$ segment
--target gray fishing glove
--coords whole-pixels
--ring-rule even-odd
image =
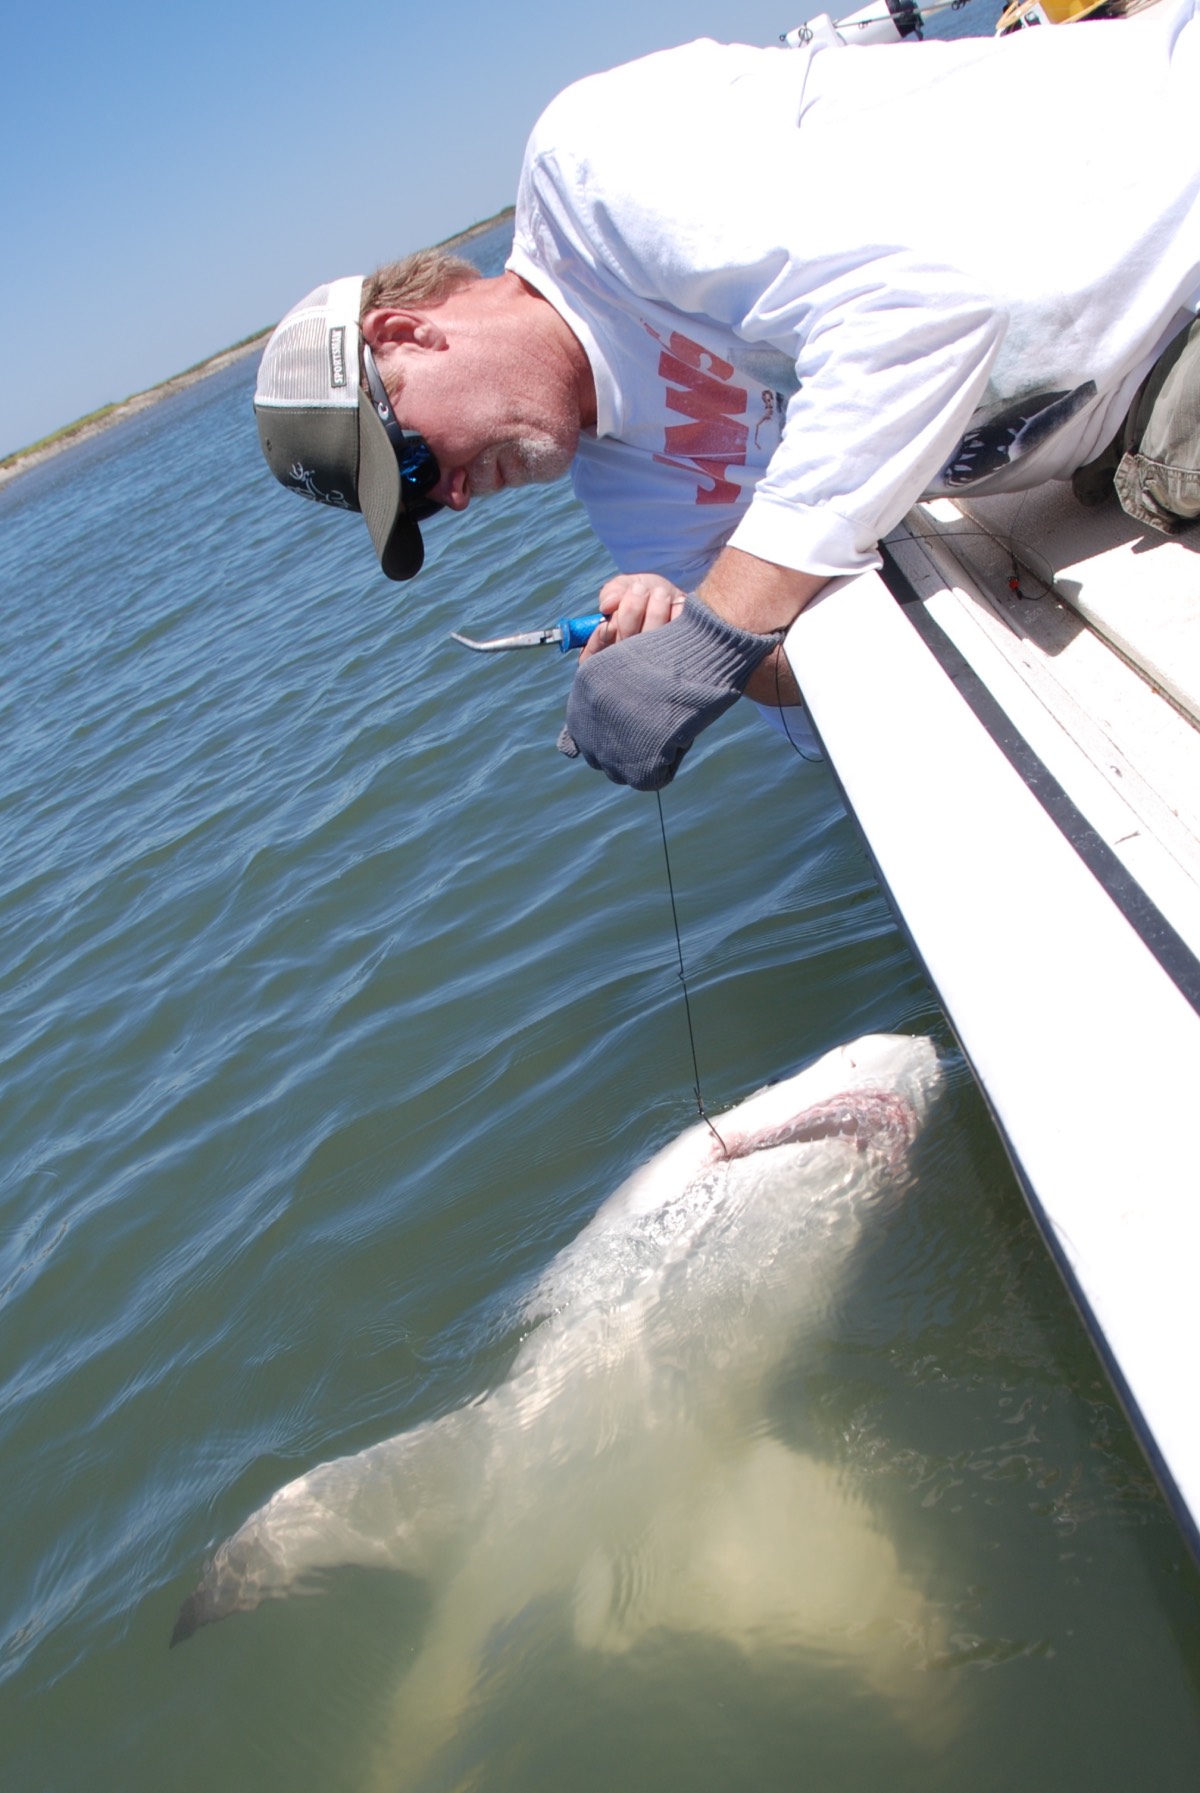
[[[694,594],[689,594],[678,618],[663,627],[617,643],[584,662],[577,671],[557,746],[568,757],[580,756],[615,782],[647,792],[669,784],[695,737],[735,702],[754,670],[783,636],[748,633],[721,619]]]

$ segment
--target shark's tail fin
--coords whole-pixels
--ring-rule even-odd
[[[485,1497],[489,1430],[483,1406],[473,1405],[351,1456],[324,1463],[281,1489],[215,1552],[196,1588],[182,1604],[170,1641],[172,1646],[189,1638],[200,1626],[298,1590],[320,1572],[346,1564],[385,1567],[427,1577],[436,1570]]]

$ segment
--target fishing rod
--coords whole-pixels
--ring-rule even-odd
[[[856,13],[829,22],[837,34],[858,44],[893,42],[912,36],[919,40],[923,37],[925,20],[945,11],[960,11],[970,0],[933,0],[932,4],[918,6],[915,0],[881,0],[875,0],[875,4],[866,6]],[[829,17],[825,14],[807,21],[780,35],[780,42],[795,48],[801,47],[813,40],[815,25]]]

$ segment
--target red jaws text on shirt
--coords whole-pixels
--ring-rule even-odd
[[[740,497],[739,485],[725,477],[728,467],[745,465],[749,431],[746,423],[737,421],[737,415],[748,411],[748,391],[732,383],[735,367],[679,332],[672,332],[659,356],[658,372],[665,385],[666,408],[694,421],[665,427],[665,453],[654,455],[656,462],[695,470],[712,483],[696,485],[695,504],[736,503]],[[664,339],[648,322],[644,327],[659,343]]]

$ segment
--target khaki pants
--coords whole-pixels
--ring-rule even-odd
[[[1199,318],[1170,344],[1152,369],[1130,408],[1123,430],[1104,453],[1072,475],[1074,491],[1084,504],[1097,505],[1114,489],[1123,508],[1132,518],[1163,533],[1178,533],[1200,518],[1200,322]]]

